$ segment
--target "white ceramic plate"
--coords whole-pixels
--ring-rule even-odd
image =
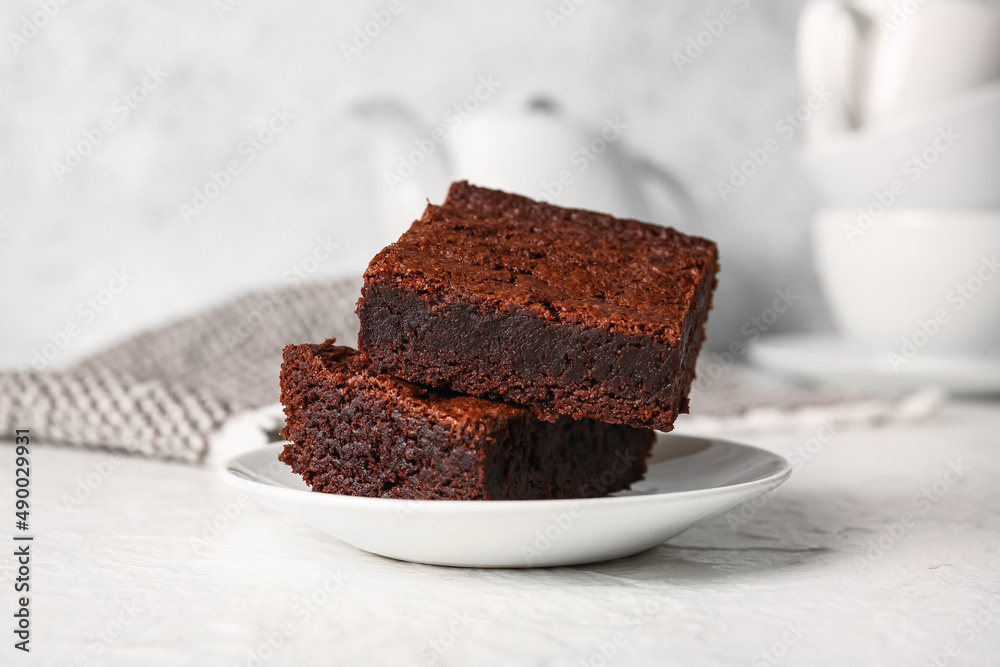
[[[1000,392],[1000,360],[983,357],[945,357],[922,352],[894,370],[887,355],[860,350],[847,341],[828,335],[790,334],[763,338],[748,349],[748,361],[761,367],[795,376],[856,383],[893,389],[908,389],[923,386],[936,386],[953,393],[964,394],[988,394]]]
[[[782,484],[792,471],[783,457],[760,449],[720,440],[661,434],[654,448],[647,476],[632,489],[607,498],[530,501],[416,501],[348,496],[313,492],[277,458],[282,444],[273,444],[238,455],[219,466],[223,481],[251,495],[263,504],[302,521],[360,549],[396,559],[440,565],[475,567],[527,567],[572,565],[623,557],[644,551],[674,537],[697,522],[721,514]]]

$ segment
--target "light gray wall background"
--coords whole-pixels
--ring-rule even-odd
[[[337,46],[388,2],[244,1],[220,18],[217,8],[227,0],[71,1],[61,6],[35,36],[14,45],[10,37],[45,2],[4,1],[0,13],[0,261],[0,366],[20,365],[71,322],[80,329],[54,362],[65,363],[131,334],[257,288],[280,284],[284,273],[311,253],[318,237],[332,236],[341,247],[310,276],[316,278],[358,272],[387,239],[377,224],[379,188],[366,129],[338,105],[345,90],[393,92],[430,121],[468,93],[480,75],[495,74],[505,85],[488,103],[497,109],[518,108],[529,94],[549,93],[579,121],[596,124],[618,113],[631,125],[625,143],[674,168],[708,216],[704,234],[720,242],[723,270],[709,337],[716,347],[744,337],[739,327],[771,304],[776,289],[792,287],[803,299],[774,325],[777,330],[797,330],[828,327],[808,250],[809,220],[815,203],[796,160],[801,133],[791,138],[739,192],[723,203],[714,186],[751,149],[775,134],[774,124],[802,102],[794,71],[794,29],[800,1],[621,2],[585,1],[553,31],[545,11],[558,11],[558,0],[471,3],[454,0],[402,0],[403,12],[349,64]],[[177,209],[207,177],[237,155],[238,144],[283,105],[295,113],[295,120],[203,213],[184,224]],[[58,181],[51,165],[104,118],[113,119],[114,129],[82,164]],[[737,17],[691,65],[679,72],[672,55],[728,7]],[[168,74],[124,120],[112,107],[113,100],[139,83],[150,65]],[[98,312],[84,315],[79,304],[100,296],[118,270],[134,278]]]

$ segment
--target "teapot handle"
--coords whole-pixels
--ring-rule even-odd
[[[704,229],[704,221],[700,210],[687,188],[683,184],[671,171],[656,164],[644,156],[633,156],[633,163],[641,177],[647,181],[658,185],[671,201],[675,202],[683,217],[682,225],[689,231],[697,233],[702,233]]]

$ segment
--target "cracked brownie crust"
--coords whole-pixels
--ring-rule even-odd
[[[586,211],[562,208],[497,191],[455,183],[442,207],[433,206],[395,243],[382,250],[369,265],[357,311],[361,321],[359,344],[376,370],[420,383],[528,406],[542,419],[554,420],[563,415],[668,431],[679,413],[684,412],[716,280],[717,248],[710,240],[680,234],[677,230]]]

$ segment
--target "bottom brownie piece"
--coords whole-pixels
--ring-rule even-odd
[[[562,417],[553,422],[540,421],[526,408],[424,387],[373,372],[364,356],[350,348],[334,345],[333,338],[320,345],[290,345],[285,348],[281,376],[281,397],[287,421],[282,436],[289,441],[280,457],[316,491],[350,495],[415,499],[542,499],[599,496],[625,489],[645,475],[647,458],[656,435],[651,430]]]

